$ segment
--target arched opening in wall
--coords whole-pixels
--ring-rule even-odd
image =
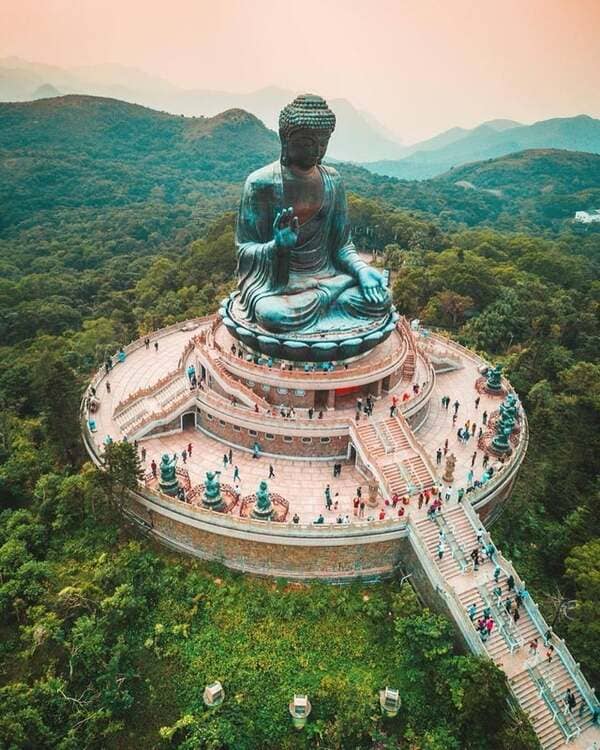
[[[356,450],[353,444],[349,442],[349,453],[348,457],[351,462],[355,464],[356,462]]]
[[[201,374],[201,378],[202,380],[206,381],[207,375],[206,369],[204,365],[202,363],[200,366]]]
[[[187,412],[182,415],[181,420],[181,424],[182,430],[191,429],[195,428],[196,424],[196,416],[195,412]]]
[[[390,388],[390,376],[386,376],[382,381],[382,390],[387,392]]]

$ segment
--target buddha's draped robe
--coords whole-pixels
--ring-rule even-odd
[[[358,256],[350,235],[346,197],[340,176],[332,167],[320,165],[319,169],[323,183],[323,199],[320,209],[300,227],[298,240],[295,247],[280,254],[275,246],[273,225],[276,215],[285,207],[281,164],[277,161],[254,172],[246,180],[241,201],[237,225],[236,240],[238,254],[239,306],[247,320],[275,332],[311,330],[324,315],[333,311],[332,320],[356,319],[358,323],[383,317],[390,309],[389,294],[383,303],[371,303],[366,300],[357,284],[356,273],[367,264]]]

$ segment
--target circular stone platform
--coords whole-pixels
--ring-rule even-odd
[[[482,426],[483,411],[491,420],[502,399],[475,390],[483,360],[451,341],[411,330],[405,319],[399,319],[387,339],[368,354],[334,362],[325,370],[293,361],[263,357],[232,337],[218,315],[177,324],[152,334],[149,349],[141,339],[125,348],[126,357],[107,374],[100,371],[91,383],[97,394],[82,405],[82,426],[88,454],[100,466],[106,439],[135,441],[147,478],[130,497],[128,513],[166,544],[196,556],[217,559],[234,568],[287,577],[342,580],[358,576],[377,577],[390,573],[403,559],[403,544],[426,507],[419,508],[418,495],[439,491],[444,498],[448,490],[441,480],[446,465],[436,459],[446,440],[457,460],[448,503],[456,503],[458,488],[483,515],[497,513],[509,493],[526,448],[527,430],[524,415],[512,443],[512,454],[503,462],[490,455],[493,476],[484,482],[483,451],[478,448],[476,435],[465,444],[457,439],[457,428],[466,421]],[[189,489],[185,501],[160,494],[150,466],[165,453],[178,455],[178,470],[182,485],[192,489],[201,485],[208,470],[219,471],[222,485],[230,485],[241,499],[251,495],[262,480],[267,480],[270,492],[287,504],[287,513],[274,514],[285,521],[252,519],[244,502],[229,503],[225,512],[207,511]],[[452,405],[443,409],[441,400],[446,395],[460,404],[455,424]],[[374,489],[374,507],[367,502],[370,484]],[[325,493],[328,484],[332,501],[328,510]],[[355,505],[359,487],[365,505]],[[191,367],[198,378],[193,385],[189,376]],[[363,410],[371,402],[371,415]],[[408,505],[397,500],[410,497]]]

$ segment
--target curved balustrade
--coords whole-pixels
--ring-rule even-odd
[[[402,363],[406,354],[407,344],[402,336],[401,345],[393,353],[388,355],[379,362],[373,362],[372,355],[370,361],[355,366],[351,364],[348,369],[340,368],[327,372],[318,370],[307,372],[301,369],[293,370],[282,369],[258,364],[244,360],[227,352],[215,340],[213,345],[218,352],[220,357],[237,376],[247,378],[254,373],[261,382],[271,382],[276,385],[276,381],[285,381],[286,387],[292,387],[304,388],[306,384],[306,376],[310,377],[311,383],[317,383],[329,388],[334,387],[338,382],[345,386],[350,385],[368,375],[372,380],[378,377],[383,378],[395,371]]]
[[[328,436],[335,434],[347,434],[351,420],[346,418],[334,418],[325,416],[321,419],[315,418],[311,420],[303,417],[287,418],[261,412],[257,413],[253,410],[239,403],[234,405],[224,397],[213,391],[199,389],[196,393],[197,401],[212,414],[218,417],[224,416],[229,418],[233,424],[241,425],[254,430],[270,427],[276,434],[293,434],[297,431],[305,435],[309,432],[319,435]],[[269,411],[276,411],[275,407],[270,405]]]

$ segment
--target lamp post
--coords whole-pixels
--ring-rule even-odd
[[[398,690],[387,687],[379,692],[380,707],[383,715],[387,717],[392,718],[397,715],[401,705],[401,701]]]
[[[289,704],[289,711],[292,717],[293,725],[297,730],[302,730],[312,709],[308,696],[300,694],[295,694],[292,701]]]

